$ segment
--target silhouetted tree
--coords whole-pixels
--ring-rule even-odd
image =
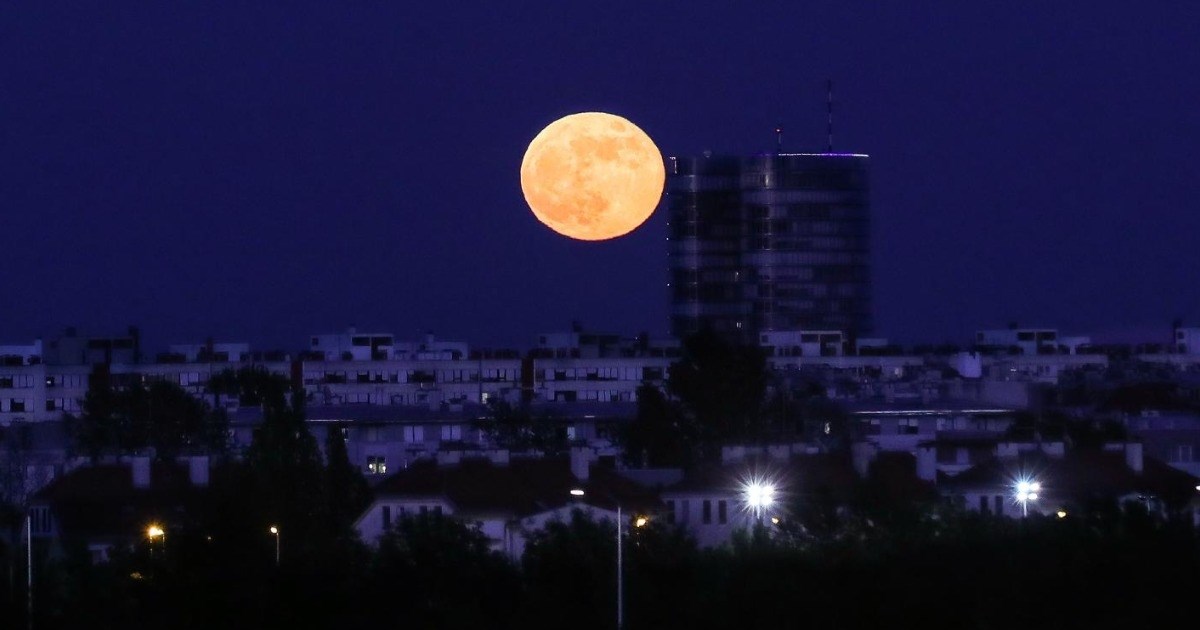
[[[637,389],[637,414],[633,421],[626,426],[624,434],[624,459],[629,465],[658,467],[681,466],[689,463],[689,445],[693,438],[693,429],[676,407],[654,385],[644,384]]]
[[[534,414],[526,405],[514,406],[506,401],[497,400],[489,403],[490,418],[479,425],[491,444],[497,447],[515,451],[525,451],[532,450],[548,455],[555,455],[566,451],[569,445],[565,425],[562,421],[548,414]]]
[[[704,458],[711,459],[719,458],[720,444],[725,441],[751,438],[759,435],[767,380],[765,356],[759,347],[730,344],[711,331],[703,331],[684,339],[680,359],[671,366],[667,382],[667,391],[680,400],[685,410],[696,423]]]
[[[366,480],[361,471],[350,462],[341,425],[329,426],[325,438],[327,510],[332,534],[338,538],[349,538],[353,536],[352,527],[354,522],[370,502],[371,494]]]
[[[425,628],[459,628],[468,629],[509,627],[520,598],[519,577],[514,566],[501,554],[491,550],[489,538],[478,529],[451,518],[431,513],[401,518],[381,538],[369,571],[369,605],[374,606],[373,616],[384,625],[392,624],[397,615],[402,615],[408,626]]]
[[[103,383],[93,383],[82,404],[83,412],[79,417],[68,417],[67,422],[74,450],[95,459],[104,455],[128,455],[152,450],[157,459],[170,460],[183,453],[223,454],[227,448],[227,418],[222,410],[215,410],[174,383],[155,381],[146,386],[139,383],[117,390]]]

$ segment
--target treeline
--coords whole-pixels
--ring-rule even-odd
[[[742,534],[729,547],[703,551],[677,530],[659,522],[630,530],[624,544],[625,626],[629,628],[927,627],[962,628],[1164,627],[1177,618],[1200,583],[1197,541],[1191,527],[1157,521],[1132,511],[1088,518],[1004,520],[950,512],[900,532],[833,539],[803,545],[766,527]],[[482,533],[451,518],[431,514],[399,520],[375,549],[355,544],[313,557],[287,545],[278,568],[266,536],[237,542],[193,536],[174,537],[163,547],[149,542],[98,567],[81,561],[59,565],[39,582],[37,628],[286,628],[311,627],[518,628],[612,629],[616,622],[616,546],[613,524],[576,516],[533,537],[520,564],[491,551]],[[5,627],[23,627],[17,611]]]

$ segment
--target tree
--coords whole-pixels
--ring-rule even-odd
[[[515,407],[506,401],[498,400],[489,403],[491,418],[479,425],[491,444],[497,447],[515,451],[535,451],[548,455],[556,455],[566,451],[569,445],[564,424],[561,420],[545,413],[536,415],[525,405]]]
[[[656,386],[644,384],[637,389],[637,416],[624,429],[624,459],[631,466],[649,466],[656,467],[683,466],[689,463],[689,449],[693,431],[690,425],[685,424],[685,418]]]
[[[157,459],[168,461],[183,453],[223,454],[227,448],[227,418],[222,410],[214,410],[175,383],[156,381],[146,385],[138,383],[116,390],[104,383],[94,383],[85,396],[82,416],[67,418],[68,429],[71,434],[74,449],[94,459],[106,455],[118,456],[152,452]]]
[[[509,626],[519,599],[519,578],[515,569],[503,555],[491,550],[489,538],[477,528],[437,513],[400,518],[382,537],[369,571],[370,594],[365,601],[377,607],[371,615],[389,626],[401,610],[408,626],[426,628],[503,628]]]
[[[528,538],[522,564],[528,594],[521,625],[541,628],[609,629],[613,626],[616,596],[615,588],[616,570],[615,525],[610,521],[594,521],[577,509],[567,521],[550,521],[543,529],[533,532]]]
[[[345,539],[353,537],[352,526],[355,520],[370,502],[371,494],[366,480],[359,469],[350,462],[340,424],[328,428],[325,439],[327,508],[331,532],[335,538]]]
[[[680,400],[689,416],[695,421],[704,456],[707,460],[719,458],[721,442],[758,437],[761,431],[762,411],[768,376],[764,354],[758,347],[730,344],[710,331],[703,331],[684,339],[680,360],[672,364],[667,382],[667,391]]]
[[[232,465],[222,492],[230,523],[236,523],[239,530],[225,535],[262,537],[268,526],[277,525],[284,531],[288,542],[285,557],[295,563],[317,563],[327,556],[326,549],[330,543],[325,465],[318,446],[305,421],[303,392],[294,391],[286,378],[259,368],[248,368],[236,372],[234,382],[240,398],[247,402],[256,401],[262,408],[262,418],[242,461]]]

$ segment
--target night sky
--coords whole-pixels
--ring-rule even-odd
[[[0,23],[0,343],[52,337],[71,324],[87,334],[117,333],[137,323],[152,346],[216,338],[264,347],[301,347],[309,334],[356,327],[414,339],[426,330],[482,346],[525,346],[540,333],[583,325],[626,334],[667,332],[665,215],[661,212],[629,237],[597,244],[566,240],[534,220],[520,193],[518,169],[527,142],[546,124],[567,113],[599,109],[627,117],[648,132],[665,154],[750,153],[771,149],[777,122],[785,124],[785,151],[819,151],[825,144],[825,78],[835,80],[835,149],[872,154],[876,331],[899,342],[964,340],[978,327],[1051,324],[1068,333],[1166,338],[1173,318],[1200,326],[1200,179],[1196,163],[1200,124],[1200,5],[1192,3],[943,2],[936,8],[894,2],[874,11],[850,2],[641,2],[632,3],[356,2],[265,8],[259,3],[102,3],[56,8],[39,1],[5,5]]]

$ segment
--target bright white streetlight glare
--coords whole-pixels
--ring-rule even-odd
[[[279,529],[275,526],[271,526],[268,531],[272,534],[277,534],[279,533]]]
[[[1022,502],[1029,501],[1036,501],[1040,490],[1040,483],[1036,482],[1020,481],[1016,485],[1016,496],[1017,500]]]
[[[774,504],[774,499],[775,489],[773,485],[765,483],[753,482],[746,486],[745,492],[747,504],[751,507],[757,509],[767,508]]]
[[[576,497],[584,496],[585,493],[584,490],[578,488],[574,488],[569,491],[569,493],[573,496],[578,496]]]
[[[1015,485],[1015,500],[1022,505],[1022,516],[1027,516],[1028,512],[1028,503],[1031,501],[1037,501],[1041,487],[1040,483],[1036,481],[1024,480],[1019,480]]]

